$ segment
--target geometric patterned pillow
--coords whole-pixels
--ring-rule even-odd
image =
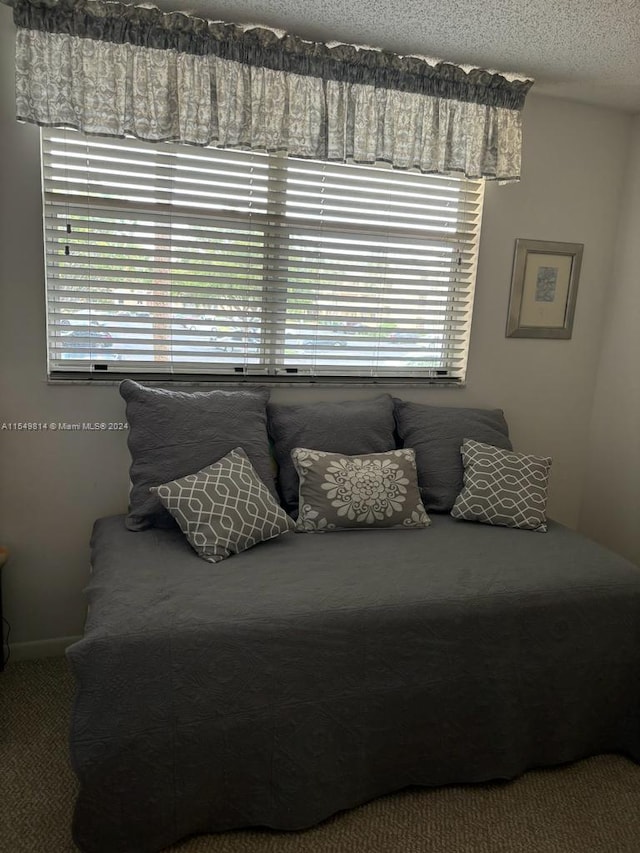
[[[299,478],[299,512],[296,528],[299,532],[321,532],[349,528],[369,529],[376,528],[425,528],[431,523],[421,501],[418,485],[414,450],[409,448],[354,456],[295,447],[290,453]]]
[[[548,481],[551,458],[528,455],[505,450],[465,438],[461,449],[464,472],[464,488],[458,496],[451,511],[451,516],[460,519],[510,527],[546,532],[546,512]]]
[[[295,523],[278,504],[256,472],[243,449],[237,447],[217,462],[195,473],[161,485],[150,488],[175,519],[195,551],[207,561],[215,563],[264,541],[294,529]]]

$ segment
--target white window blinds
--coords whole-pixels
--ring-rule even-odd
[[[390,169],[316,162],[248,152],[84,137],[73,131],[42,129],[42,144],[50,374],[92,373],[205,374],[216,376],[247,374],[295,377],[422,377],[436,381],[462,381],[465,372],[482,201],[483,182],[394,171]]]

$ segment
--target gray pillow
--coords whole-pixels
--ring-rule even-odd
[[[217,462],[196,473],[150,489],[162,502],[176,520],[194,550],[205,560],[215,563],[269,539],[274,538],[294,528],[294,522],[279,505],[259,477],[242,448],[238,447]]]
[[[325,402],[295,405],[269,404],[267,408],[269,429],[274,446],[274,452],[278,466],[278,484],[283,506],[295,517],[298,506],[298,477],[290,453],[296,447],[313,448],[350,455],[388,451],[396,447],[394,432],[393,398],[386,394],[367,401]]]
[[[508,427],[501,409],[492,410],[471,408],[436,406],[404,401],[395,399],[395,413],[398,433],[402,447],[410,447],[415,450],[419,485],[425,509],[440,512],[449,512],[463,486],[463,466],[460,452],[463,441],[467,438],[510,450],[512,446],[508,436]]]
[[[126,415],[129,426],[128,443],[131,456],[130,478],[132,485],[126,526],[131,530],[141,530],[152,526],[165,527],[174,526],[174,522],[156,495],[149,492],[149,488],[195,472],[215,462],[238,446],[242,446],[261,479],[277,497],[266,429],[266,405],[270,391],[264,388],[230,391],[223,390],[186,392],[145,387],[132,380],[123,380],[119,390],[126,403]]]
[[[541,457],[508,451],[471,440],[465,440],[462,447],[462,456],[464,467],[464,488],[457,498],[451,511],[452,517],[469,521],[476,521],[494,525],[546,532],[546,510],[549,472],[552,461],[550,457]]]
[[[398,449],[384,453],[350,456],[304,448],[295,448],[291,453],[300,481],[299,495],[300,503],[296,529],[305,532],[327,532],[340,529],[409,528],[423,528],[429,526],[430,520],[420,499],[415,462],[415,455],[413,449]]]

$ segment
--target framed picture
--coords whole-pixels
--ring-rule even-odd
[[[567,339],[571,338],[583,249],[583,244],[516,239],[506,337],[553,338]]]

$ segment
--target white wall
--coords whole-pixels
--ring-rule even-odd
[[[640,117],[636,117],[632,129],[630,153],[621,205],[620,225],[612,273],[605,282],[606,300],[606,321],[598,374],[586,465],[586,480],[580,526],[584,532],[640,564]]]
[[[624,175],[630,118],[613,112],[531,94],[524,109],[523,179],[517,186],[487,187],[466,397],[480,404],[501,405],[505,410],[516,449],[554,456],[549,514],[570,526],[577,526],[583,483],[583,467],[593,393],[593,380],[598,362],[604,308],[618,217],[618,201]],[[571,340],[508,339],[504,335],[515,237],[584,243],[584,253],[573,333]]]
[[[519,185],[487,187],[467,388],[463,389],[407,388],[398,393],[408,399],[434,403],[504,407],[516,449],[554,455],[550,513],[569,525],[577,526],[581,502],[590,412],[602,330],[602,317],[609,285],[620,189],[624,173],[630,118],[616,112],[530,95],[524,112],[525,135],[523,179]],[[13,553],[4,573],[5,612],[12,624],[12,641],[19,643],[80,634],[84,617],[82,590],[88,572],[88,542],[94,518],[126,510],[129,457],[123,433],[19,433],[0,431],[0,539]],[[123,421],[123,406],[115,386],[47,385],[45,371],[45,338],[38,129],[13,121],[13,28],[10,9],[0,5],[0,211],[0,421]],[[585,251],[573,336],[569,341],[506,340],[505,329],[515,237],[585,243]],[[276,388],[272,398],[282,401],[373,397],[377,389],[312,389]]]

